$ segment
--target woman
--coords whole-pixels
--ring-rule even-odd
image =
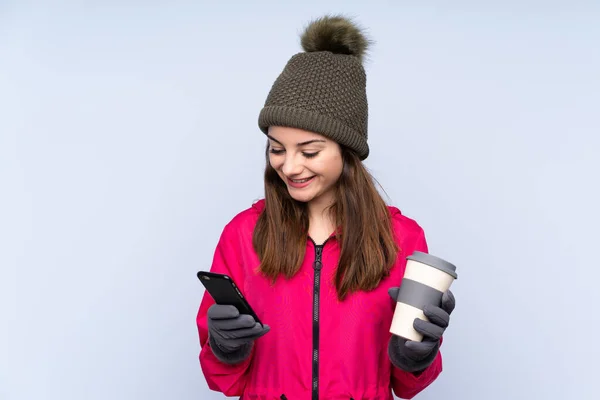
[[[197,318],[201,346],[200,363],[209,387],[228,396],[240,396],[244,399],[357,399],[392,400],[392,392],[402,398],[412,398],[433,382],[443,369],[439,345],[454,305],[454,296],[448,291],[443,295],[441,308],[433,307],[424,310],[430,321],[415,320],[414,328],[426,337],[422,342],[408,341],[389,333],[398,286],[402,279],[407,256],[416,251],[428,252],[422,227],[394,207],[385,205],[362,162],[368,156],[366,79],[362,59],[369,42],[352,22],[342,17],[325,17],[312,22],[303,33],[301,42],[304,51],[292,57],[273,85],[259,116],[259,126],[268,139],[264,198],[238,214],[225,226],[216,249],[211,271],[228,274],[236,282],[264,325],[258,324],[250,315],[241,315],[234,306],[216,305],[208,293],[204,295]]]

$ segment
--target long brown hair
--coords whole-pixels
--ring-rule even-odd
[[[399,250],[394,239],[390,216],[387,206],[375,187],[373,178],[355,153],[342,145],[343,170],[336,187],[335,200],[329,211],[337,226],[336,238],[340,244],[341,252],[335,276],[335,282],[338,298],[342,301],[349,293],[361,290],[367,291],[376,288],[381,280],[386,277],[395,261]],[[304,258],[309,225],[308,210],[306,204],[293,199],[289,194],[286,186],[277,173],[270,165],[267,146],[267,161],[264,175],[265,187],[265,208],[259,218],[253,234],[253,246],[260,260],[260,270],[266,276],[274,280],[281,274],[288,278],[292,277],[300,268]]]

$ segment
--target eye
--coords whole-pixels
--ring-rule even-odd
[[[277,149],[271,148],[270,151],[270,153],[277,155],[281,154],[285,151],[282,149]]]
[[[320,152],[315,152],[311,153],[303,152],[303,155],[307,158],[311,158],[316,157],[319,153]]]

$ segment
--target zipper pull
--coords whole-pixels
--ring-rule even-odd
[[[321,261],[318,261],[318,260],[314,262],[313,267],[316,270],[320,270],[322,269],[322,265]]]
[[[315,249],[316,253],[315,262],[314,260],[313,266],[315,270],[321,270],[322,266],[321,258],[322,254],[322,246],[317,246]]]

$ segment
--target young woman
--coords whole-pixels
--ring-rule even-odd
[[[215,252],[210,271],[228,274],[236,283],[264,325],[259,324],[250,315],[241,315],[234,306],[216,305],[208,293],[203,296],[197,319],[201,347],[200,363],[209,388],[229,396],[240,396],[244,399],[336,400],[347,399],[392,400],[392,392],[402,398],[412,398],[433,382],[443,369],[439,348],[454,305],[454,297],[450,291],[443,294],[441,307],[430,307],[423,310],[430,321],[415,319],[414,328],[425,336],[422,342],[408,341],[389,333],[398,288],[403,276],[407,257],[415,251],[428,252],[422,227],[394,207],[385,205],[362,161],[368,156],[366,77],[361,61],[369,42],[352,22],[342,17],[325,17],[308,24],[301,41],[304,51],[293,56],[273,85],[259,116],[259,126],[268,139],[264,198],[238,214],[225,226]]]

